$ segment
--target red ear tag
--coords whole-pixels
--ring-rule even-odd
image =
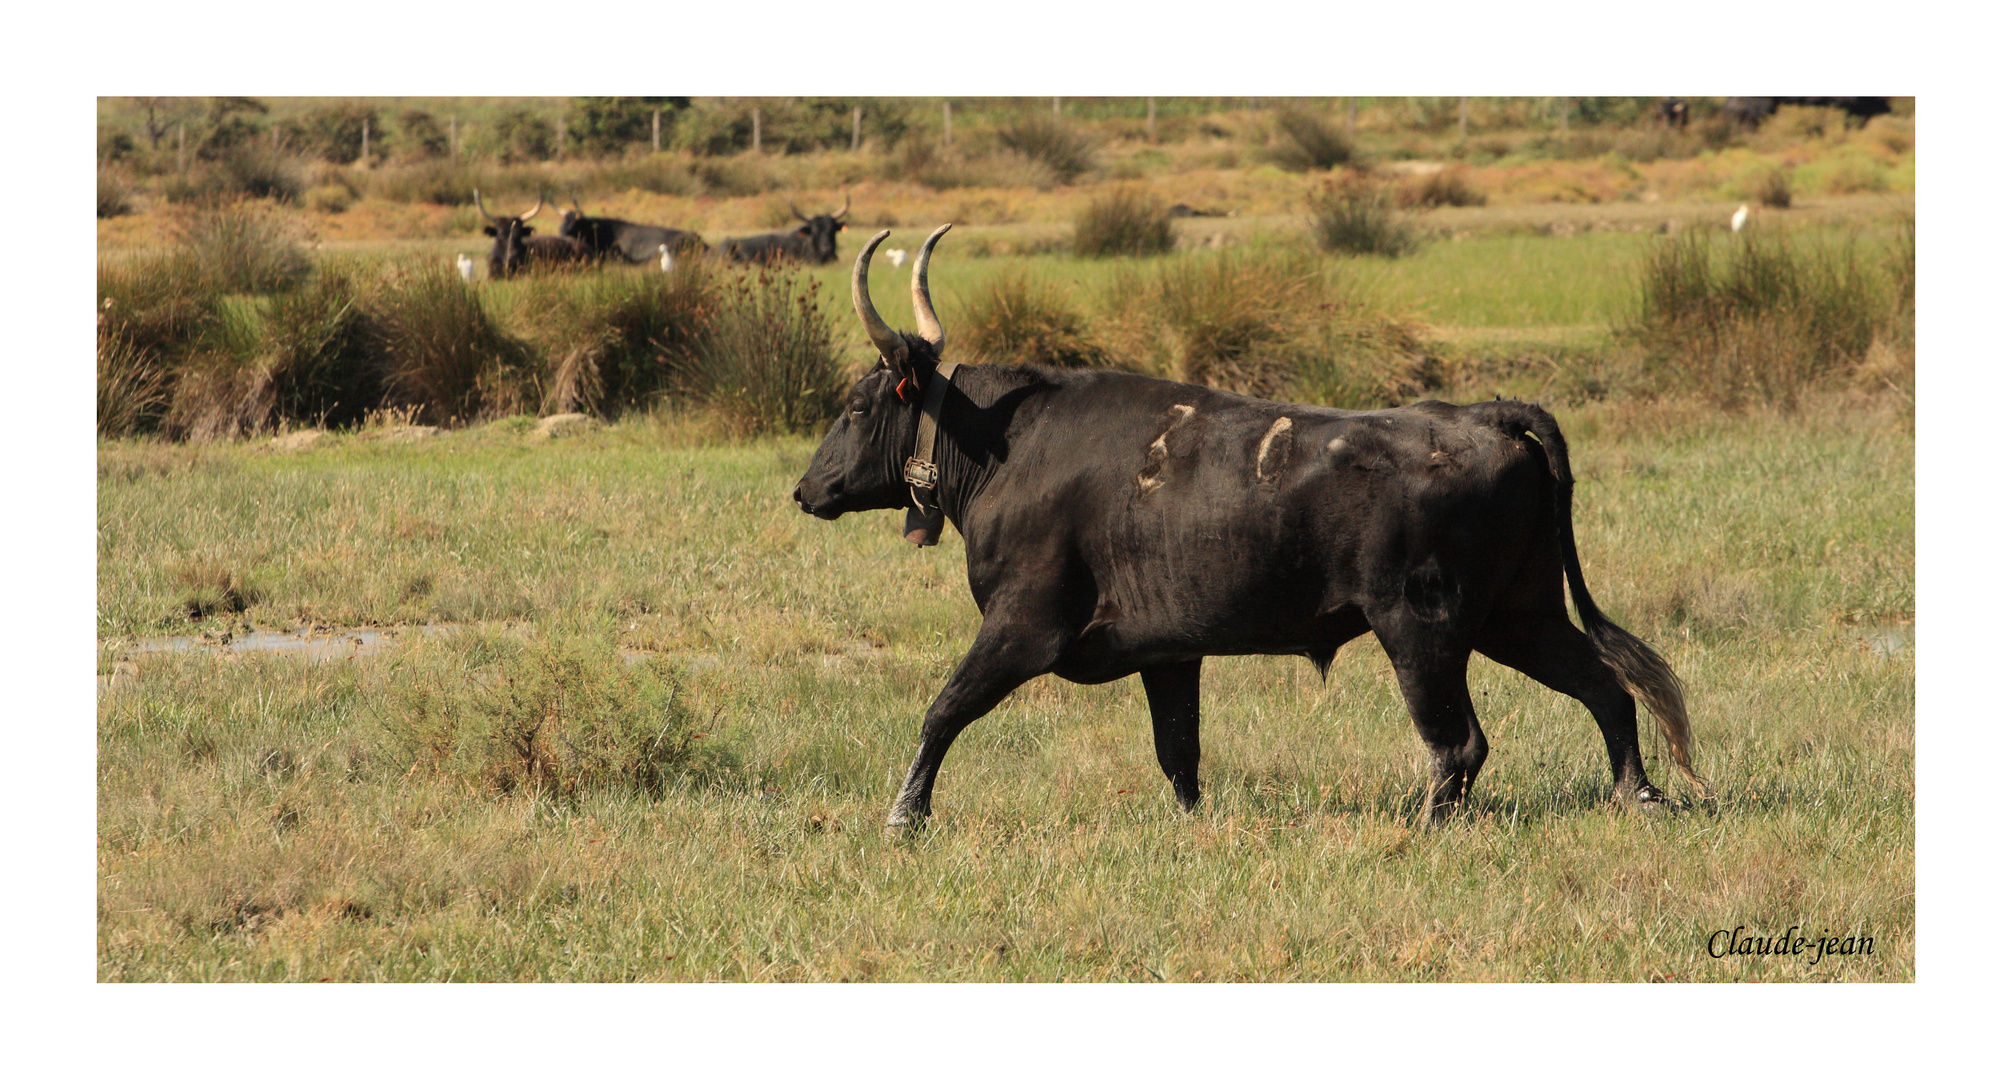
[[[907,377],[903,377],[899,382],[896,389],[897,397],[904,402],[909,401],[907,396],[910,383]]]

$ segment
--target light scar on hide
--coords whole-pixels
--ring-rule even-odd
[[[1256,455],[1255,478],[1259,484],[1274,483],[1283,467],[1291,455],[1293,445],[1292,422],[1289,417],[1279,417],[1271,426],[1259,444]]]
[[[1169,409],[1169,424],[1146,449],[1144,465],[1135,479],[1137,490],[1141,495],[1149,493],[1165,483],[1158,475],[1168,456],[1167,436],[1192,416],[1195,411],[1193,405],[1177,404]]]

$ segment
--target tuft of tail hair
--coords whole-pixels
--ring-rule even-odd
[[[1576,545],[1571,508],[1573,483],[1567,447],[1554,418],[1540,406],[1518,401],[1496,401],[1482,404],[1495,413],[1496,424],[1515,439],[1526,431],[1535,436],[1547,455],[1555,484],[1556,530],[1569,591],[1584,628],[1598,656],[1615,674],[1622,687],[1643,704],[1658,723],[1679,772],[1698,795],[1711,796],[1709,783],[1692,769],[1692,734],[1682,683],[1668,663],[1647,644],[1606,617],[1595,604],[1586,585]]]

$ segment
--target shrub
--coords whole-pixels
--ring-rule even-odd
[[[1880,283],[1857,258],[1854,246],[1747,232],[1724,240],[1712,232],[1694,229],[1654,245],[1641,266],[1637,311],[1626,333],[1645,348],[1652,369],[1667,386],[1693,388],[1726,406],[1758,401],[1792,408],[1802,392],[1861,361],[1878,333],[1890,323],[1891,304],[1879,304]]]
[[[525,644],[497,643],[468,632],[435,646],[462,653],[460,664],[411,664],[395,677],[384,728],[390,750],[416,767],[502,795],[523,792],[565,799],[595,788],[657,795],[690,755],[695,728],[672,667],[660,656],[625,664],[610,634],[550,632]]]
[[[307,277],[311,267],[294,225],[268,207],[242,200],[199,205],[184,212],[175,227],[180,271],[203,280],[212,290],[222,293],[271,293],[291,288]]]
[[[373,152],[380,153],[391,144],[375,106],[357,102],[321,105],[283,126],[284,138],[297,152],[331,163],[345,163],[357,161],[361,155],[364,124],[368,121]]]
[[[1441,206],[1466,207],[1486,205],[1486,196],[1469,185],[1465,169],[1450,168],[1439,170],[1402,185],[1396,189],[1395,200],[1399,207],[1431,208]]]
[[[537,400],[533,359],[526,346],[502,330],[451,266],[431,261],[395,269],[376,298],[371,313],[382,336],[384,405],[412,407],[430,423],[491,418],[534,407]]]
[[[1353,182],[1327,185],[1309,197],[1315,238],[1323,249],[1353,255],[1377,255],[1394,258],[1414,250],[1419,242],[1415,229],[1391,207],[1392,199],[1386,189]]]
[[[97,344],[97,433],[102,438],[119,438],[149,430],[156,422],[167,397],[168,376],[157,355],[115,330],[107,330],[101,320]]]
[[[492,134],[498,158],[507,163],[549,160],[555,151],[556,130],[553,122],[526,109],[520,107],[507,110],[496,120]]]
[[[717,410],[744,432],[810,430],[837,414],[840,389],[835,325],[820,296],[818,283],[783,269],[764,267],[735,273],[722,287],[713,320],[700,339],[680,350],[667,344],[662,353],[672,384],[683,397]]]
[[[411,108],[399,115],[399,142],[403,156],[409,159],[422,159],[446,156],[452,148],[452,141],[448,132],[430,112]]]
[[[1788,209],[1792,201],[1792,192],[1790,182],[1790,171],[1785,167],[1778,166],[1763,173],[1756,184],[1754,192],[1755,198],[1765,207],[1780,209]]]
[[[1292,170],[1326,169],[1363,164],[1350,140],[1319,115],[1300,110],[1289,109],[1279,113],[1276,119],[1278,139],[1268,151],[1267,157],[1280,167]]]
[[[352,193],[345,185],[333,184],[319,186],[306,190],[303,203],[310,210],[325,213],[341,213],[347,210],[355,199]]]
[[[1095,167],[1096,142],[1089,136],[1061,120],[1039,114],[1019,118],[999,131],[996,137],[1002,146],[1046,167],[1061,184],[1069,184]]]
[[[1089,338],[1084,318],[1071,306],[1063,289],[1054,283],[1034,281],[1022,268],[1012,268],[995,277],[971,300],[965,303],[952,321],[975,356],[986,362],[1005,364],[1039,364],[1060,367],[1103,366],[1109,362],[1108,352]]]
[[[193,270],[178,253],[170,253],[101,264],[98,273],[99,318],[101,333],[117,334],[134,348],[154,355],[167,365],[210,340],[221,328],[221,300],[213,282]]]
[[[544,405],[551,412],[585,411],[605,415],[624,409],[648,408],[675,387],[670,357],[687,357],[699,346],[717,314],[719,282],[711,266],[702,259],[682,259],[669,276],[655,272],[615,270],[574,282],[549,277],[521,292],[520,323],[551,359]]]
[[[262,364],[241,359],[226,352],[199,355],[176,370],[166,412],[161,421],[161,429],[172,438],[193,443],[247,436],[270,427],[275,408],[270,373]]]
[[[1302,397],[1333,404],[1360,404],[1366,388],[1398,388],[1423,355],[1412,324],[1381,310],[1365,296],[1346,289],[1316,254],[1305,248],[1249,246],[1189,255],[1162,263],[1155,272],[1120,274],[1104,300],[1112,331],[1127,357],[1137,356],[1145,366],[1177,379],[1269,398]]]
[[[121,216],[132,212],[131,191],[124,177],[117,171],[101,166],[97,170],[97,183],[96,216],[101,219]]]
[[[309,284],[271,299],[265,305],[257,346],[257,361],[265,368],[271,387],[273,419],[318,425],[358,423],[381,400],[382,341],[364,306],[354,270],[340,264],[325,263]]]
[[[596,153],[615,153],[634,145],[647,143],[651,135],[653,113],[661,110],[662,134],[671,134],[678,113],[690,106],[689,97],[585,97],[573,99],[571,120],[568,126],[569,137],[577,138],[582,149]]]
[[[1074,252],[1081,257],[1141,256],[1162,254],[1173,249],[1174,235],[1167,209],[1156,197],[1137,189],[1120,187],[1091,201],[1075,219]]]

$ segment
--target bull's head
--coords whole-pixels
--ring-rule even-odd
[[[805,217],[791,200],[790,208],[793,215],[805,224],[796,229],[797,235],[809,237],[811,246],[811,261],[818,263],[830,263],[837,259],[836,234],[845,228],[844,218],[849,211],[849,192],[843,208],[830,214],[824,214],[813,217]]]
[[[828,521],[848,512],[909,507],[909,494],[902,467],[913,450],[923,394],[919,388],[932,375],[945,347],[945,333],[931,302],[927,280],[928,263],[935,244],[952,226],[946,224],[937,229],[921,247],[912,276],[912,301],[919,334],[896,332],[879,317],[868,291],[868,273],[874,250],[890,233],[884,229],[864,246],[855,263],[851,290],[856,313],[880,355],[878,363],[850,389],[841,414],[814,455],[793,496],[802,509]]]
[[[486,210],[478,188],[474,192],[477,209],[489,223],[483,229],[484,234],[495,239],[489,258],[489,273],[492,278],[508,277],[523,267],[528,258],[526,239],[535,229],[525,223],[543,208],[543,192],[539,194],[538,200],[529,211],[516,217],[498,218]]]
[[[586,216],[584,210],[577,201],[577,195],[569,188],[568,192],[573,208],[562,212],[558,229],[558,235],[571,238],[576,237],[584,241],[588,239],[585,235],[581,223]]]

